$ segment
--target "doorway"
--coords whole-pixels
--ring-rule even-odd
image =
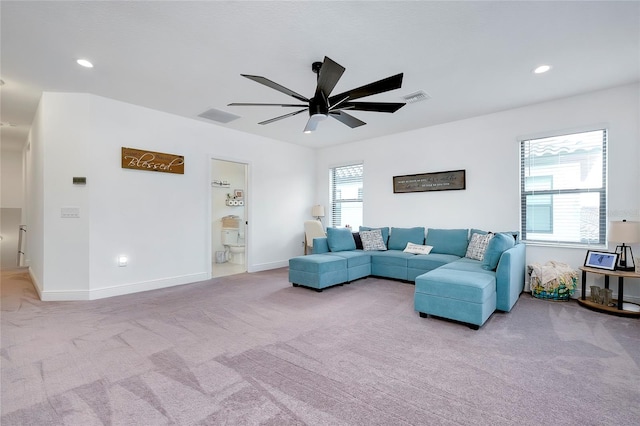
[[[212,278],[242,273],[247,271],[247,257],[248,245],[247,230],[248,226],[247,211],[248,164],[234,161],[219,159],[211,159],[211,216]]]

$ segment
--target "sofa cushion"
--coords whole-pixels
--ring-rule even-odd
[[[490,275],[495,276],[497,272],[483,269],[481,261],[475,260],[465,257],[452,262],[447,263],[446,265],[442,266],[442,269],[447,270],[453,270],[474,272],[487,274]]]
[[[311,254],[313,255],[302,256],[291,258],[289,261],[289,268],[293,270],[319,274],[328,272],[346,270],[347,266],[347,260],[340,257],[323,254]]]
[[[438,268],[416,278],[415,285],[415,293],[431,295],[446,299],[452,299],[475,303],[482,303],[490,297],[495,297],[496,288],[495,279],[495,275],[475,272],[452,270],[446,270],[442,268]]]
[[[368,251],[383,251],[388,250],[383,240],[382,233],[380,229],[375,229],[368,231],[361,231],[360,234],[363,246],[363,250]]]
[[[511,248],[516,244],[513,235],[501,233],[496,233],[487,246],[482,264],[483,269],[488,270],[495,270],[503,252]]]
[[[408,260],[409,259],[416,257],[416,255],[395,250],[390,250],[386,251],[379,251],[371,253],[371,260],[372,264],[384,264],[389,265],[402,266],[406,268]]]
[[[493,238],[494,234],[490,233],[484,234],[476,233],[472,233],[465,256],[466,257],[471,259],[478,260],[482,261],[484,257],[485,252],[490,241]]]
[[[380,228],[370,227],[360,226],[359,229],[360,232],[365,231],[369,231],[377,229],[380,229],[382,234],[382,238],[385,245],[387,244],[389,236],[389,227],[378,227]]]
[[[369,252],[365,252],[360,250],[354,250],[352,251],[346,251],[334,252],[327,254],[329,255],[338,257],[343,258],[347,260],[347,267],[349,268],[357,266],[369,264],[371,261],[371,257]]]
[[[403,252],[408,253],[417,254],[421,254],[425,255],[430,253],[430,252],[433,248],[432,246],[413,244],[415,243],[408,242]]]
[[[356,248],[355,241],[352,234],[351,230],[347,228],[327,228],[327,239],[330,251],[332,252],[336,252],[348,250],[355,250]]]
[[[424,243],[425,235],[425,227],[399,228],[392,227],[391,230],[388,242],[388,248],[391,250],[404,250],[409,242],[421,245]]]
[[[426,239],[426,244],[433,246],[432,253],[452,254],[461,257],[465,256],[468,244],[468,229],[438,229],[428,228]]]
[[[425,271],[429,271],[450,263],[460,259],[460,257],[454,255],[444,254],[437,254],[432,253],[425,255],[416,255],[408,259],[407,264],[409,268],[417,269]]]

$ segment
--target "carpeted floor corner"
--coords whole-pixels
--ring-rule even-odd
[[[320,292],[290,286],[285,269],[243,274],[178,287],[89,302],[40,302],[24,270],[2,271],[1,366],[1,425],[477,425],[640,425],[640,321],[589,311],[572,302],[544,302],[524,293],[510,314],[495,313],[478,332],[455,322],[417,316],[413,309],[413,285],[372,277]]]

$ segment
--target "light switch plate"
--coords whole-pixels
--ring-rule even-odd
[[[80,216],[80,209],[77,207],[62,207],[61,210],[61,217],[64,218],[79,218]]]

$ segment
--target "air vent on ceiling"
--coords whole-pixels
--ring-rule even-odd
[[[198,117],[204,118],[210,120],[222,123],[228,123],[239,118],[239,116],[219,110],[212,108],[198,115]]]
[[[401,97],[408,103],[414,103],[427,100],[431,98],[432,97],[425,92],[421,90]]]

